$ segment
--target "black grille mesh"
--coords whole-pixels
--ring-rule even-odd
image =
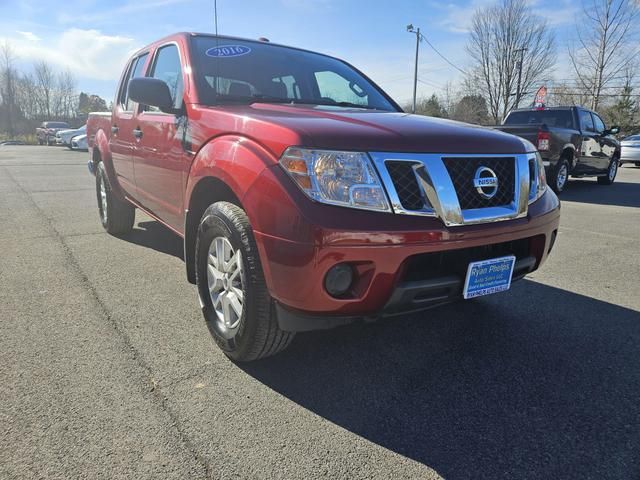
[[[477,158],[473,157],[455,158],[442,158],[448,171],[455,188],[462,210],[510,205],[514,198],[515,184],[515,157],[487,157]],[[481,196],[476,189],[473,183],[476,170],[482,166],[487,167],[494,171],[498,179],[498,190],[494,197],[487,199]]]
[[[415,162],[391,161],[387,161],[386,166],[395,188],[402,206],[408,210],[419,210],[426,206],[422,197],[420,188],[413,169]]]

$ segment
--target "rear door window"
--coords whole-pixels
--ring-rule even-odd
[[[128,95],[128,82],[133,78],[138,78],[144,76],[144,68],[148,54],[146,53],[133,60],[131,66],[122,86],[119,98],[119,102],[122,108],[126,111],[133,111],[133,102]]]

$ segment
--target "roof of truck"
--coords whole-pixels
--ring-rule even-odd
[[[511,112],[527,111],[544,110],[561,110],[572,109],[577,108],[585,110],[590,110],[586,108],[579,105],[564,105],[566,106],[536,107],[519,108],[511,110]]]

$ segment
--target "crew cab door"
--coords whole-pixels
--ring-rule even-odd
[[[580,149],[580,170],[573,173],[578,173],[593,174],[598,173],[601,169],[602,156],[603,154],[601,144],[601,135],[596,131],[592,115],[589,111],[580,109],[578,112],[580,124],[580,128],[582,133],[582,141]]]
[[[145,53],[132,60],[121,83],[112,117],[112,122],[109,142],[113,164],[117,179],[121,187],[133,198],[137,198],[135,180],[133,159],[134,137],[132,132],[133,128],[136,104],[128,96],[128,83],[131,78],[144,76],[144,70],[149,54]]]
[[[598,135],[597,139],[600,146],[600,153],[597,158],[597,168],[602,172],[608,171],[610,162],[616,150],[616,140],[608,133],[605,125],[601,118],[596,114],[592,112],[592,118],[593,116],[595,130]]]
[[[159,218],[178,231],[183,230],[183,202],[184,180],[190,161],[190,155],[184,150],[182,141],[186,120],[183,116],[161,112],[155,107],[145,106],[141,108],[130,130],[135,139],[134,152],[135,179],[140,202]],[[184,82],[182,65],[179,47],[175,42],[157,48],[147,76],[157,78],[167,82],[176,108],[181,108],[183,103]]]

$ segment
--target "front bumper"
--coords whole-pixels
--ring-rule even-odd
[[[478,225],[448,228],[438,219],[401,218],[397,215],[377,215],[380,222],[375,232],[358,230],[360,212],[335,207],[334,213],[342,216],[341,225],[353,225],[352,229],[323,228],[316,234],[317,242],[296,242],[255,231],[266,280],[272,297],[276,300],[280,328],[291,331],[312,330],[342,325],[358,318],[388,316],[426,309],[461,298],[467,262],[514,253],[517,259],[513,279],[517,280],[538,268],[545,260],[553,245],[559,224],[559,201],[550,190],[531,206],[525,218]],[[324,278],[330,267],[343,262],[350,263],[358,274],[349,295],[335,299],[324,289]],[[399,222],[425,226],[419,230],[402,229],[392,225]]]

